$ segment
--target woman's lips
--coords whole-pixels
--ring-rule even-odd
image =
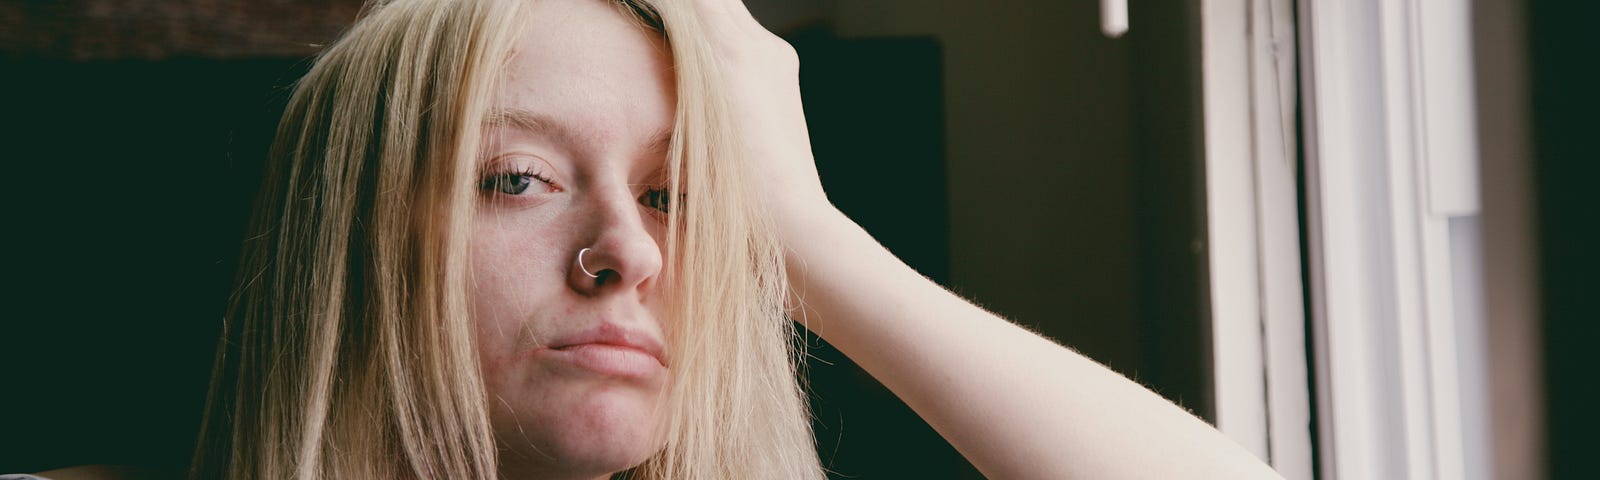
[[[619,377],[646,378],[661,374],[667,369],[664,364],[654,356],[644,350],[632,346],[603,343],[580,343],[544,350],[543,354],[550,359],[567,363],[596,374]]]
[[[665,372],[667,365],[662,344],[658,337],[640,329],[624,327],[619,322],[603,321],[588,328],[553,338],[547,348],[539,350],[539,354],[547,356],[551,359],[575,366],[589,373],[610,376],[642,378],[657,376]]]

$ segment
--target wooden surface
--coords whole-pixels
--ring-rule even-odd
[[[355,0],[0,0],[0,58],[42,58],[76,60],[138,59],[151,60],[178,58],[300,57],[314,53],[319,45],[329,42],[355,19],[364,2]]]

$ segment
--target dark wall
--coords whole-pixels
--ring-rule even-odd
[[[244,220],[259,180],[259,165],[285,91],[275,87],[295,78],[295,60],[197,60],[68,62],[11,59],[0,70],[0,90],[5,96],[2,154],[8,171],[5,177],[7,310],[0,335],[8,350],[1,374],[0,472],[32,471],[72,464],[101,463],[171,467],[186,466],[203,403],[217,331],[230,285]]]
[[[1584,479],[1600,477],[1594,458],[1600,443],[1600,351],[1600,262],[1600,200],[1595,194],[1600,175],[1600,96],[1596,96],[1600,85],[1600,45],[1592,27],[1600,12],[1595,3],[1555,0],[1529,1],[1529,36],[1532,89],[1532,137],[1537,195],[1541,293],[1544,320],[1546,407],[1549,472],[1554,479]]]
[[[934,281],[949,286],[949,251],[944,140],[942,48],[933,38],[841,39],[825,28],[813,28],[786,36],[802,58],[801,87],[818,170],[831,201],[897,256]],[[831,478],[983,478],[954,449],[893,394],[824,340],[806,333],[808,361],[804,381],[809,388],[819,455]]]
[[[1041,2],[973,3],[942,10],[907,6],[918,2],[877,1],[840,4],[832,13],[846,39],[790,36],[802,55],[802,81],[819,169],[832,199],[900,257],[935,280],[1126,373],[1203,417],[1214,419],[1208,302],[1197,7],[1181,1],[1152,1],[1132,4],[1138,26],[1122,39],[1105,40],[1092,22],[1093,6]],[[982,478],[888,391],[823,343],[810,366],[822,460],[841,478]],[[955,240],[961,230],[970,241]]]
[[[957,292],[1006,317],[1050,337],[1149,386],[1201,416],[1211,419],[1209,324],[1206,290],[1203,176],[1199,98],[1199,18],[1192,2],[1165,0],[1132,3],[1133,28],[1122,38],[1110,39],[1101,34],[1095,2],[1020,0],[1001,2],[928,2],[920,0],[856,0],[832,3],[830,14],[841,35],[854,39],[928,35],[944,46],[944,91],[952,285]]]
[[[1187,0],[1147,0],[1130,3],[1130,17],[1138,18],[1138,29],[1125,34],[1132,57],[1130,64],[1134,103],[1132,111],[1134,136],[1136,140],[1133,201],[1136,220],[1139,358],[1136,373],[1142,383],[1209,421],[1216,422],[1212,368],[1209,269],[1201,89],[1199,4]]]

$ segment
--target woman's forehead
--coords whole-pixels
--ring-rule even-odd
[[[530,8],[530,19],[517,40],[493,98],[489,120],[513,126],[535,127],[547,133],[560,134],[567,140],[588,143],[633,143],[647,145],[657,142],[662,132],[670,131],[675,108],[675,96],[669,55],[659,37],[625,16],[624,12],[602,1],[544,1]]]
[[[645,137],[617,139],[607,131],[612,129],[570,121],[566,118],[537,111],[513,107],[498,107],[489,111],[485,118],[485,124],[496,127],[548,139],[564,145],[604,145],[619,141],[635,143],[645,152],[663,154],[668,150],[673,130],[670,122]]]

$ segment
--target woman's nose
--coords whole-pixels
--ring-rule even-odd
[[[588,235],[573,248],[573,261],[570,266],[568,278],[572,288],[587,295],[598,295],[608,292],[636,292],[642,298],[648,295],[661,272],[663,261],[660,244],[647,223],[654,220],[646,218],[633,197],[624,191],[597,202],[586,220]]]

